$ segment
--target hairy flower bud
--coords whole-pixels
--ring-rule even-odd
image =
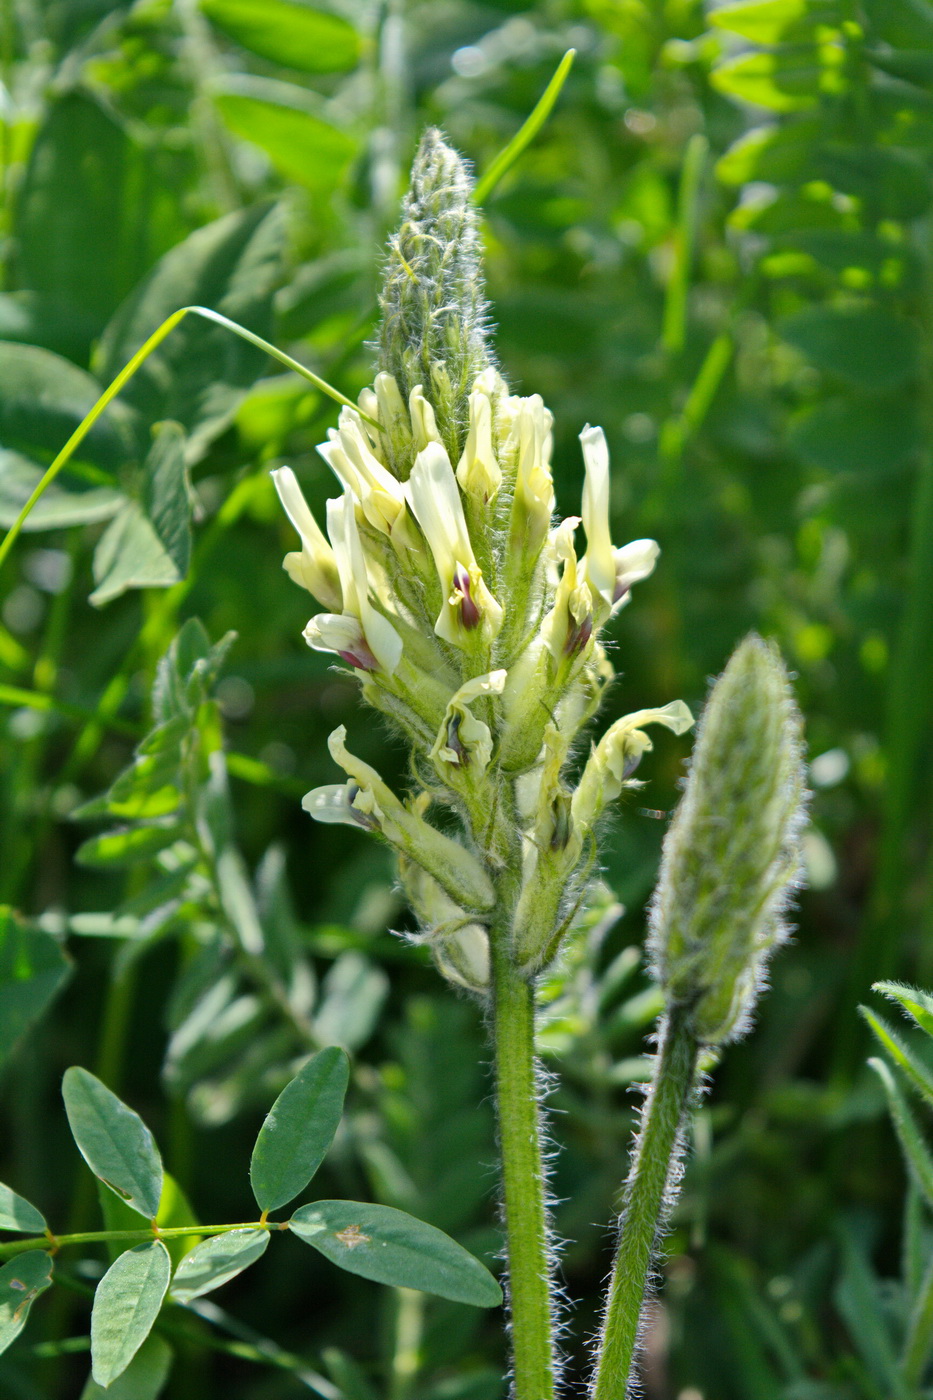
[[[700,1043],[715,1045],[739,1038],[746,1031],[769,954],[787,935],[783,915],[801,872],[800,835],[804,814],[805,788],[800,719],[780,654],[774,646],[751,634],[737,649],[711,692],[700,726],[684,794],[666,838],[659,881],[651,916],[650,950],[655,970],[670,1002],[688,1008],[692,1033]]]
[[[433,405],[440,435],[453,462],[460,458],[468,420],[468,397],[477,376],[493,362],[487,339],[487,313],[481,268],[478,220],[472,201],[472,182],[465,163],[434,127],[424,133],[412,169],[410,189],[405,199],[401,226],[390,242],[384,287],[380,299],[383,318],[380,336],[380,369],[392,376],[405,400],[418,385]]]

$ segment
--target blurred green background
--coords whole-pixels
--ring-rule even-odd
[[[501,367],[515,391],[541,393],[555,415],[558,510],[578,511],[583,425],[603,424],[612,450],[614,539],[657,538],[662,560],[612,630],[616,682],[602,720],[682,696],[692,707],[750,627],[776,638],[791,664],[809,732],[813,818],[797,939],[779,958],[752,1038],[726,1056],[699,1119],[667,1259],[663,1309],[650,1329],[645,1392],[653,1400],[885,1396],[884,1326],[896,1340],[906,1304],[897,1289],[904,1176],[855,1011],[878,976],[933,983],[930,829],[933,698],[933,7],[925,0],[767,0],[723,8],[687,0],[396,0],[306,4],[303,0],[3,0],[0,21],[2,208],[0,212],[0,521],[5,526],[98,393],[167,314],[190,301],[212,306],[272,340],[353,398],[370,379],[380,258],[421,128],[436,122],[481,174],[530,112],[567,48],[578,54],[554,115],[484,208],[489,293]],[[356,1055],[350,1111],[318,1191],[401,1204],[492,1259],[496,1250],[492,1127],[480,1009],[439,982],[425,953],[386,931],[407,928],[388,857],[354,833],[311,825],[298,804],[308,787],[336,780],[324,740],[346,722],[354,750],[404,785],[404,754],[357,705],[354,683],[301,642],[309,602],[280,569],[293,540],[267,473],[287,461],[319,514],[334,485],[314,448],[337,417],[334,403],[223,331],[185,322],[127,389],[32,516],[3,572],[0,612],[0,894],[36,931],[29,1017],[0,1024],[0,1178],[39,1203],[56,1226],[96,1226],[96,1200],[67,1141],[57,1084],[68,1063],[88,1065],[145,1115],[200,1219],[243,1219],[251,1137],[292,1063],[315,1043],[345,1043]],[[569,1375],[580,1385],[610,1251],[604,1223],[622,1177],[654,996],[638,968],[645,907],[687,748],[663,733],[605,839],[602,895],[566,966],[549,981],[545,1050],[553,1079],[556,1229],[566,1243]],[[187,1316],[166,1333],[178,1355],[166,1395],[273,1400],[310,1390],[330,1400],[495,1400],[504,1393],[502,1319],[340,1277],[293,1241],[229,1288],[208,1317]],[[74,861],[88,830],[70,814],[116,779],[148,726],[155,665],[184,619],[197,616],[212,639],[238,633],[200,730],[223,723],[237,840],[277,962],[274,995],[243,956],[238,901],[200,877],[151,900],[152,862],[115,870]],[[60,1342],[86,1330],[89,1261],[71,1267],[71,1290],[47,1296],[0,1370],[3,1397],[79,1397],[87,1355]],[[153,425],[168,421],[191,476],[174,545],[153,534]],[[8,935],[0,994],[16,976]]]

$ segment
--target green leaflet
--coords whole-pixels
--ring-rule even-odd
[[[502,1302],[502,1289],[483,1264],[443,1232],[399,1210],[385,1206],[347,1201],[322,1201],[300,1208],[288,1223],[295,1234],[341,1268],[380,1283],[416,1289],[477,1307],[496,1307]]]
[[[80,1400],[156,1400],[163,1390],[171,1368],[173,1353],[167,1342],[158,1334],[151,1334],[145,1341],[126,1369],[105,1390],[90,1375],[81,1393]]]
[[[38,1296],[50,1286],[52,1281],[52,1257],[44,1250],[30,1250],[11,1260],[0,1269],[0,1352],[5,1351],[24,1328],[32,1304]]]
[[[155,1240],[122,1253],[105,1274],[96,1291],[91,1319],[92,1379],[105,1389],[125,1371],[147,1337],[160,1310],[170,1280],[171,1266],[167,1249],[161,1241]]]
[[[916,326],[872,304],[854,310],[813,306],[784,319],[777,328],[780,335],[804,353],[815,366],[860,388],[878,391],[893,388],[911,378],[916,371],[919,341]]]
[[[183,1258],[177,1268],[171,1286],[170,1297],[177,1302],[186,1303],[223,1285],[261,1257],[269,1244],[269,1230],[240,1229],[224,1233],[202,1241]]]
[[[89,600],[94,606],[102,606],[131,588],[168,587],[186,577],[191,553],[191,509],[185,459],[185,435],[178,424],[169,422],[157,425],[153,445],[146,459],[141,500],[129,500],[119,511],[97,545],[93,564],[96,587]]]
[[[251,1158],[250,1179],[256,1201],[263,1212],[276,1210],[291,1201],[305,1189],[326,1155],[340,1122],[349,1076],[349,1063],[344,1050],[330,1046],[314,1055],[280,1094],[260,1130]]]
[[[200,8],[217,27],[245,48],[266,59],[300,71],[314,73],[342,71],[354,67],[360,55],[360,38],[353,26],[340,16],[287,0],[201,0]]]
[[[171,845],[181,837],[183,831],[173,822],[141,826],[119,828],[103,833],[84,842],[76,854],[76,859],[83,864],[108,868],[117,868],[127,866],[148,858]]]
[[[305,90],[279,81],[240,77],[229,79],[215,97],[215,104],[226,125],[237,135],[259,146],[286,179],[297,182],[317,192],[330,192],[342,177],[357,148],[357,143],[346,132],[322,119]]]
[[[33,1205],[6,1186],[0,1183],[0,1230],[29,1234],[42,1234],[48,1226],[43,1216]]]
[[[40,929],[28,927],[11,909],[0,906],[0,1067],[17,1042],[33,1023],[38,1020],[71,976],[71,963],[59,944],[51,935]]]
[[[79,1150],[94,1174],[136,1212],[148,1219],[155,1218],[159,1209],[163,1177],[161,1158],[151,1133],[139,1116],[88,1071],[79,1067],[70,1067],[63,1078],[63,1096],[70,1127]]]

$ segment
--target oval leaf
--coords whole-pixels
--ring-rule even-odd
[[[24,1328],[33,1301],[52,1283],[52,1263],[50,1254],[41,1250],[30,1250],[9,1261],[0,1271],[0,1352],[6,1350]]]
[[[167,1249],[161,1241],[155,1240],[124,1252],[104,1275],[96,1291],[91,1318],[92,1375],[96,1383],[105,1388],[124,1372],[147,1337],[160,1310],[170,1280],[171,1266]]]
[[[480,1261],[440,1230],[392,1207],[344,1201],[322,1201],[300,1208],[288,1223],[296,1235],[343,1269],[384,1284],[415,1289],[479,1307],[492,1307],[502,1302],[502,1292],[496,1280]]]
[[[261,1257],[268,1245],[269,1230],[240,1229],[228,1232],[203,1241],[188,1253],[180,1263],[173,1279],[170,1296],[177,1302],[186,1303],[223,1285]]]
[[[177,823],[166,823],[117,828],[103,833],[83,843],[76,854],[76,860],[91,867],[114,868],[129,866],[139,861],[147,860],[179,839],[181,830]]]
[[[89,1376],[81,1393],[80,1400],[158,1400],[165,1386],[172,1365],[173,1355],[171,1347],[159,1334],[150,1334],[126,1370],[106,1391]]]
[[[309,7],[294,0],[201,0],[201,9],[215,25],[250,51],[275,63],[312,73],[344,70],[355,66],[359,56],[360,40],[352,26],[342,17]]]
[[[320,1165],[334,1137],[341,1117],[349,1076],[349,1064],[345,1052],[338,1047],[328,1047],[313,1056],[281,1093],[263,1123],[253,1151],[250,1168],[250,1179],[255,1198],[262,1211],[275,1210],[293,1200],[308,1184]]]
[[[47,1224],[41,1213],[30,1203],[6,1186],[0,1183],[0,1230],[4,1230],[26,1234],[42,1234],[47,1228]]]
[[[92,1074],[79,1066],[66,1071],[63,1081],[63,1096],[70,1127],[79,1150],[93,1173],[133,1209],[150,1220],[157,1216],[162,1188],[163,1172],[161,1158],[150,1131],[138,1116]]]

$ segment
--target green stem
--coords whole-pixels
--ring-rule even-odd
[[[85,1231],[56,1236],[51,1234],[36,1236],[8,1242],[0,1245],[0,1259],[13,1257],[38,1248],[59,1250],[64,1247],[82,1244],[114,1242],[136,1244],[149,1242],[155,1238],[167,1239],[217,1235],[241,1229],[264,1229],[268,1230],[285,1228],[284,1224],[261,1220],[249,1222],[214,1225],[189,1225],[156,1229],[152,1227],[135,1230],[115,1230]]]
[[[511,959],[508,919],[500,918],[492,932],[493,991],[492,1020],[503,1191],[503,1210],[507,1241],[513,1361],[514,1400],[551,1400],[554,1394],[554,1364],[544,1171],[534,1055],[534,986],[518,972]]]
[[[664,1020],[653,1080],[623,1198],[619,1242],[612,1274],[592,1400],[625,1400],[629,1387],[650,1266],[663,1221],[679,1135],[694,1080],[698,1049],[681,1009],[673,1009]]]

